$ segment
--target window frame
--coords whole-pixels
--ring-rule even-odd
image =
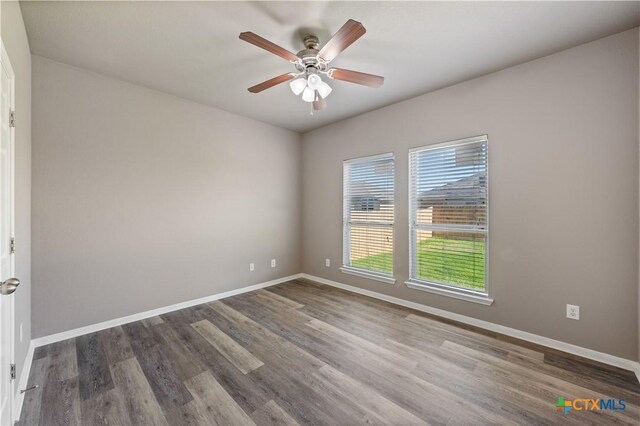
[[[415,147],[410,149],[408,155],[408,216],[409,222],[408,226],[409,246],[409,279],[404,283],[410,288],[423,291],[485,305],[491,305],[494,300],[490,297],[489,274],[489,212],[490,208],[489,197],[490,184],[489,169],[489,143],[487,134],[471,137]],[[420,229],[416,222],[417,208],[414,210],[417,179],[414,179],[416,173],[412,159],[412,155],[421,152],[460,146],[484,141],[486,145],[486,205],[485,209],[486,223],[483,232],[485,236],[485,258],[484,291],[471,290],[463,287],[425,280],[417,278],[417,233]],[[461,232],[479,232],[477,231],[460,229]]]
[[[342,259],[342,265],[339,269],[343,273],[357,276],[382,282],[389,284],[396,284],[394,264],[395,262],[395,247],[396,243],[395,238],[396,210],[396,185],[395,154],[392,152],[377,154],[363,157],[359,157],[343,160],[342,175],[343,186],[342,225],[342,243],[343,248]],[[356,267],[349,265],[350,261],[350,255],[351,241],[346,214],[348,201],[346,196],[347,190],[346,169],[347,165],[351,164],[362,163],[378,160],[385,158],[390,158],[393,163],[393,222],[390,224],[376,224],[375,226],[391,228],[392,237],[392,271],[388,273],[381,272]]]

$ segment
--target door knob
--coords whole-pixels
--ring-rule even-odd
[[[0,294],[4,295],[8,295],[12,294],[16,290],[20,283],[20,280],[16,278],[10,278],[0,284]]]

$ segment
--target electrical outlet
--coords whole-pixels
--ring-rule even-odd
[[[274,268],[276,267],[276,259],[271,259],[271,267]]]
[[[579,320],[579,307],[580,306],[576,305],[567,304],[566,307],[566,317],[570,319]]]
[[[255,267],[254,263],[250,263],[249,269],[252,273],[255,269]]]
[[[325,265],[326,267],[330,267],[330,259],[328,258],[326,259],[325,260]]]

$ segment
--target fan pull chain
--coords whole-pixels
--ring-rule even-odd
[[[310,115],[312,115],[313,117],[314,113],[313,103],[309,103],[310,107]]]

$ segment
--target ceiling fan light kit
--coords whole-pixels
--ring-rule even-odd
[[[300,95],[307,85],[307,80],[304,78],[298,78],[290,82],[290,87],[293,92],[296,96]]]
[[[290,82],[290,87],[293,93],[297,96],[302,93],[302,99],[306,102],[314,102],[316,95],[318,95],[325,100],[330,93],[334,90],[325,82],[321,78],[318,74],[312,73],[306,78],[298,78]]]
[[[329,64],[335,57],[367,32],[360,22],[349,19],[319,51],[319,39],[312,35],[305,37],[304,41],[305,49],[295,54],[251,32],[242,32],[238,38],[268,51],[289,61],[295,66],[296,72],[287,73],[263,82],[248,89],[252,93],[258,93],[282,83],[288,81],[292,92],[297,96],[301,95],[302,100],[309,103],[313,103],[313,110],[321,110],[326,108],[326,99],[332,91],[332,87],[322,79],[322,75],[335,80],[339,80],[371,87],[380,87],[384,82],[384,77],[360,72],[337,68],[329,68]]]
[[[315,90],[307,86],[304,90],[302,94],[302,97],[303,101],[308,102],[313,102],[315,99]]]

